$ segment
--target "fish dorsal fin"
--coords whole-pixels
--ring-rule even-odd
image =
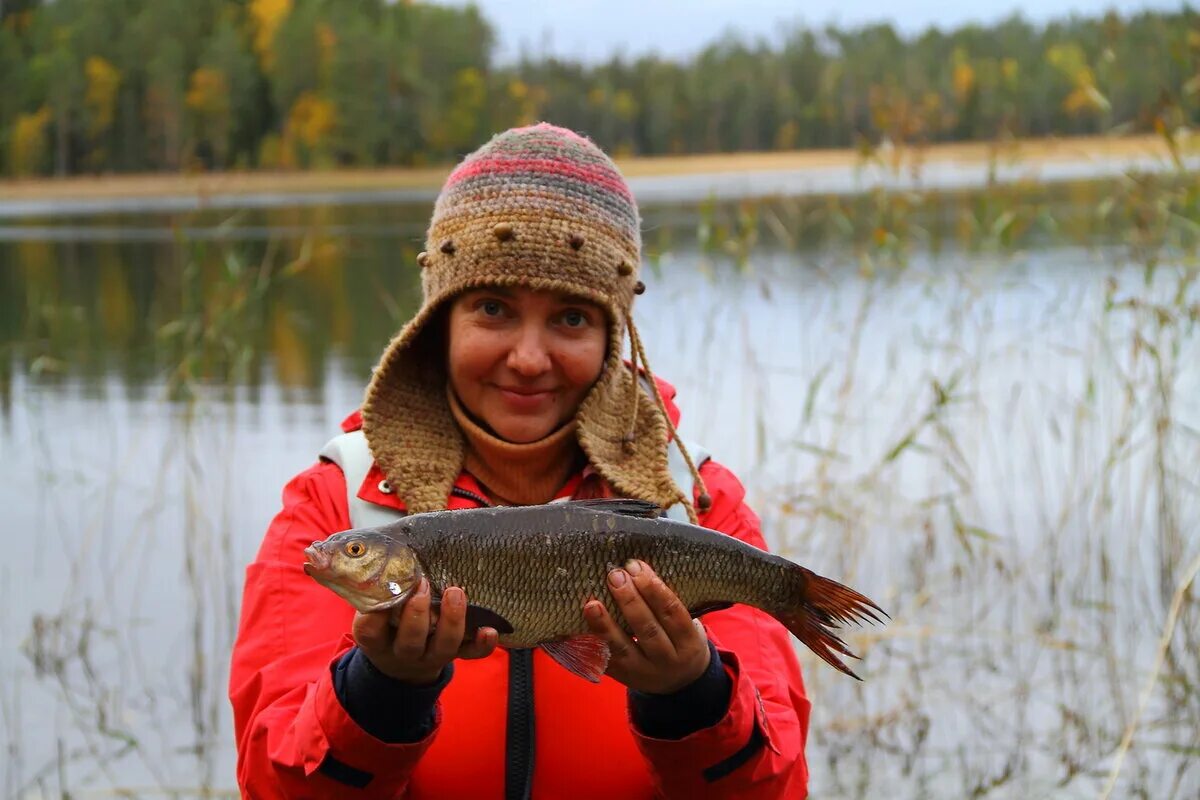
[[[610,655],[609,647],[605,641],[589,634],[575,637],[544,643],[540,645],[550,657],[570,672],[593,683],[598,683],[607,669]]]
[[[569,501],[566,505],[585,508],[591,510],[635,517],[650,518],[658,518],[663,512],[662,508],[656,504],[648,501],[630,498],[602,498],[598,499],[575,500]]]

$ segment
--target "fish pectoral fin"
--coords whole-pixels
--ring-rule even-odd
[[[493,610],[473,604],[468,604],[465,621],[467,630],[476,630],[482,627],[492,627],[500,634],[510,634],[514,632],[514,627],[511,622]]]
[[[566,505],[586,508],[591,510],[628,516],[647,518],[657,518],[663,513],[663,509],[655,503],[638,499],[628,498],[601,498],[597,499],[574,500],[567,501]]]
[[[550,657],[570,672],[593,683],[598,683],[607,669],[610,655],[609,647],[605,641],[597,637],[589,635],[582,635],[576,637],[548,642],[540,645]]]

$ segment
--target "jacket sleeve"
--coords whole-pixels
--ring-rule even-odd
[[[751,800],[806,797],[808,773],[805,751],[810,711],[799,665],[788,631],[767,614],[742,604],[703,616],[703,621],[732,684],[728,711],[716,724],[677,740],[651,738],[634,727],[634,735],[640,749],[652,767],[661,794],[668,797],[709,798],[736,797]],[[701,518],[702,524],[766,550],[758,518],[743,501],[744,489],[730,471],[710,461],[701,470],[714,502],[711,510]]]
[[[255,798],[394,798],[400,796],[415,765],[432,741],[441,712],[435,712],[435,728],[423,739],[409,744],[389,744],[370,735],[352,720],[335,695],[333,673],[353,643],[348,634],[354,609],[303,573],[303,548],[349,526],[344,477],[336,465],[321,462],[293,479],[284,490],[282,511],[272,521],[255,561],[247,568],[239,630],[231,665],[230,689],[238,754],[237,773],[243,796]]]

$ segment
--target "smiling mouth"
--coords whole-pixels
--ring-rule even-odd
[[[537,390],[518,388],[499,386],[498,388],[504,392],[525,397],[530,397],[542,395],[548,395],[552,393],[553,389],[537,389]]]

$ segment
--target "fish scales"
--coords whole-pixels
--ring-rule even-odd
[[[564,509],[558,519],[547,519],[544,512],[529,508],[474,512],[481,516],[467,520],[458,512],[440,512],[396,523],[401,538],[409,542],[438,592],[450,585],[463,588],[471,602],[495,611],[513,624],[514,632],[500,637],[505,646],[531,646],[544,640],[588,633],[581,611],[585,602],[594,598],[604,602],[613,618],[628,630],[623,614],[606,587],[608,571],[635,558],[647,562],[690,610],[715,602],[779,603],[786,600],[785,561],[722,534],[682,525],[679,530],[666,529],[662,520],[620,516],[584,509]]]

